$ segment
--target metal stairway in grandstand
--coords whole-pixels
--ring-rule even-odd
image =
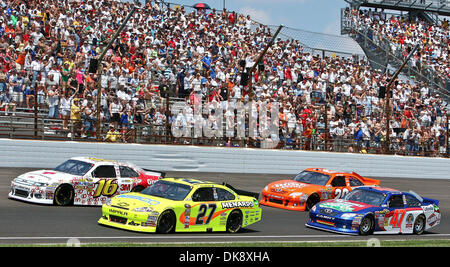
[[[370,62],[373,69],[379,69],[383,72],[392,68],[397,69],[402,64],[403,58],[396,55],[390,50],[389,45],[390,47],[389,41],[386,40],[379,42],[374,41],[368,32],[370,29],[358,29],[352,28],[354,29],[347,34],[360,44],[361,48],[365,51],[366,55]],[[450,82],[438,74],[433,70],[424,66],[420,72],[415,68],[409,64],[404,67],[403,73],[405,76],[413,78],[417,82],[424,82],[428,84],[430,88],[436,93],[439,93],[448,103],[450,100],[450,90],[448,87]],[[387,67],[391,65],[391,68]]]
[[[386,71],[388,63],[388,57],[386,56],[389,51],[388,43],[385,42],[381,43],[377,43],[373,41],[372,34],[372,30],[369,28],[363,29],[363,30],[352,27],[344,26],[341,34],[347,34],[358,43],[370,62],[372,69],[377,69],[384,73]]]
[[[388,39],[378,36],[376,38],[372,29],[366,25],[356,25],[350,20],[345,17],[349,9],[341,9],[341,34],[350,36],[352,38],[359,44],[364,51],[374,69],[379,69],[383,72],[387,71],[389,66],[396,69],[401,65],[404,57],[398,53],[396,53],[391,49],[392,45]],[[424,66],[419,70],[409,64],[402,70],[406,77],[411,77],[416,81],[421,81],[427,83],[432,91],[441,94],[444,99],[448,102],[450,99],[450,81],[429,67]],[[363,2],[365,1],[351,1],[353,2]]]

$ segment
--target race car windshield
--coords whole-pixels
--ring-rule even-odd
[[[324,186],[328,181],[331,177],[328,175],[316,172],[307,171],[303,171],[294,177],[293,180],[304,183],[320,185]]]
[[[184,200],[191,190],[191,187],[187,185],[176,183],[165,181],[158,181],[152,185],[140,192],[143,194],[164,198],[172,200]]]
[[[66,161],[55,168],[53,169],[56,171],[62,172],[74,175],[81,176],[85,175],[88,171],[92,168],[93,164],[81,161],[75,160],[68,160]]]
[[[377,206],[381,206],[386,196],[383,193],[374,191],[364,190],[360,189],[356,189],[347,194],[348,195],[344,198],[347,200],[364,203],[370,205]]]

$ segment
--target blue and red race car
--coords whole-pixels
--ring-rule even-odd
[[[350,192],[344,199],[334,199],[321,202],[317,204],[310,210],[308,222],[306,224],[307,227],[344,234],[362,235],[377,234],[397,234],[399,233],[420,234],[429,229],[436,226],[440,223],[441,216],[438,205],[440,201],[422,197],[413,192],[403,192],[388,188],[372,187],[360,187]]]

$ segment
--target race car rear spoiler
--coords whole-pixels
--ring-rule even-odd
[[[439,206],[439,200],[432,199],[424,197],[422,197],[424,203],[429,204],[433,204],[437,206]]]
[[[243,190],[237,189],[230,185],[225,182],[224,182],[221,184],[229,188],[235,192],[239,195],[247,196],[252,197],[253,197],[258,200],[259,198],[259,193],[252,192]]]
[[[147,172],[151,172],[154,173],[155,176],[159,176],[161,178],[159,179],[164,178],[165,178],[166,174],[166,172],[157,171],[155,170],[147,169],[143,168],[143,170]]]
[[[429,198],[423,197],[419,195],[415,192],[411,190],[408,192],[412,194],[418,199],[425,204],[433,204],[437,206],[439,206],[439,200],[437,200]]]

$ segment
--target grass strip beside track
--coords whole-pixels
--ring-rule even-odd
[[[316,241],[300,242],[296,241],[288,242],[210,242],[188,243],[179,242],[161,243],[129,243],[125,242],[103,243],[80,243],[79,246],[84,247],[224,247],[222,248],[230,247],[366,247],[370,246],[389,247],[450,247],[450,240],[379,240],[379,244],[377,243],[365,241]],[[1,244],[0,247],[67,247],[67,244],[57,243],[59,244],[8,244],[10,245]]]

